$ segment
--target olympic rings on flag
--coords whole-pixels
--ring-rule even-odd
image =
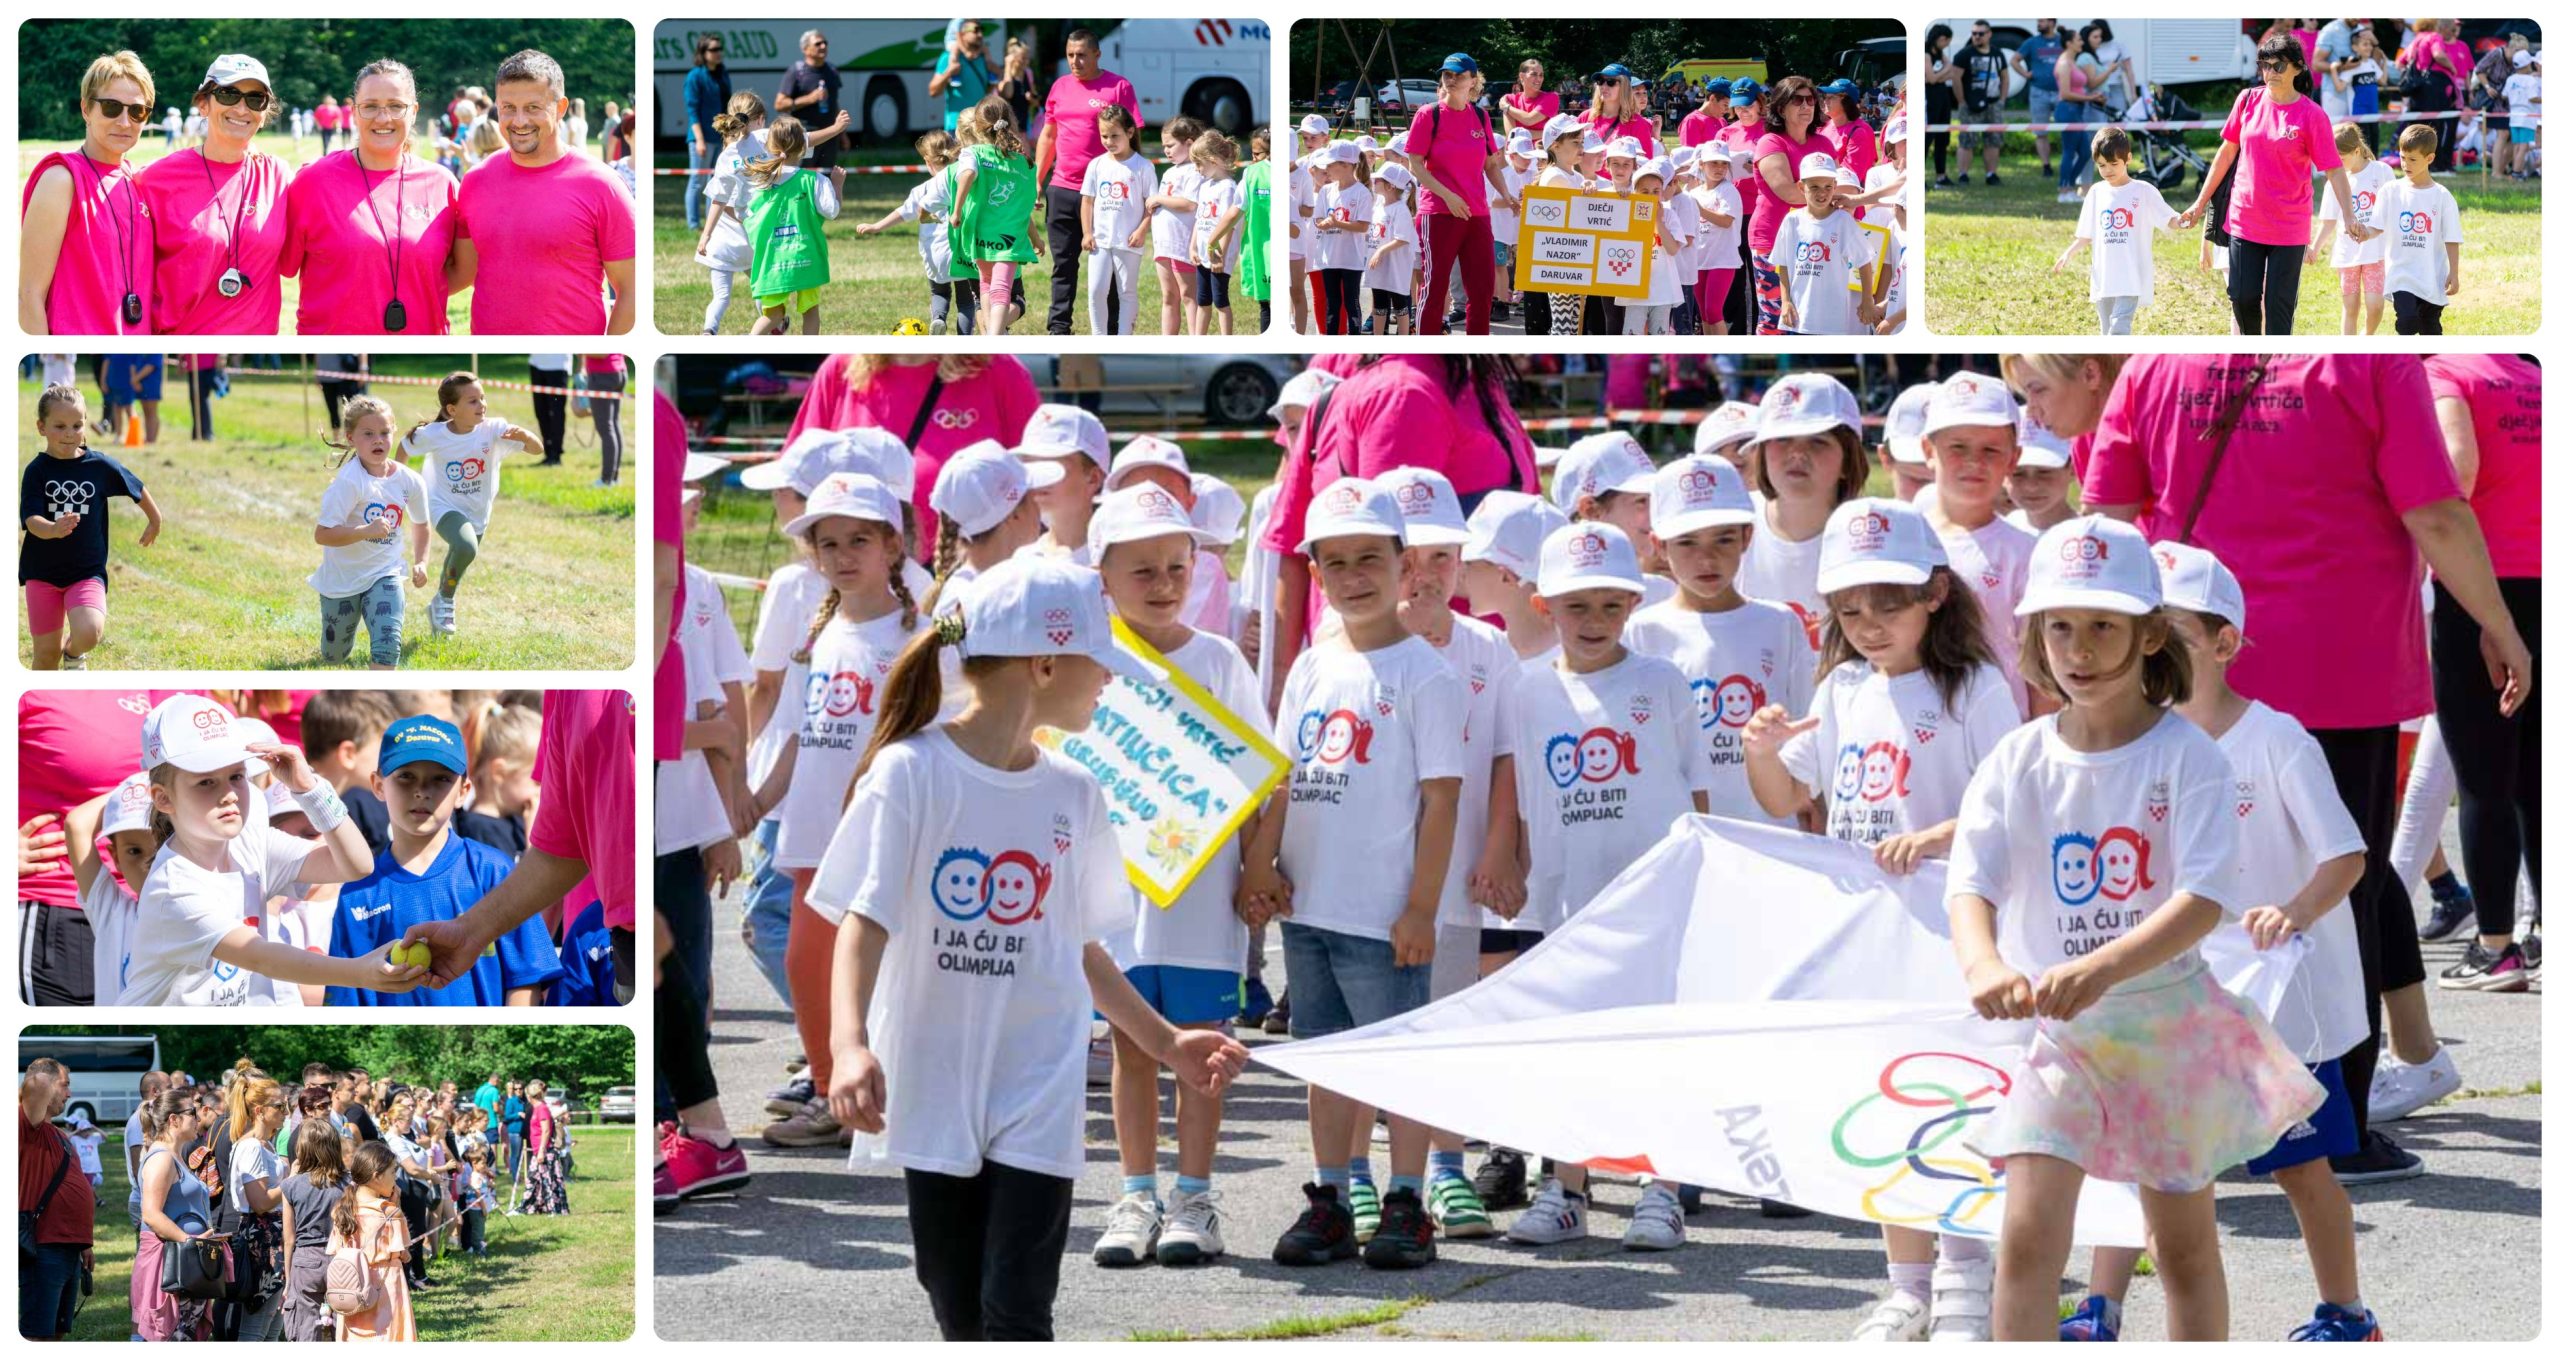
[[[1970,1055],[1944,1052],[1919,1052],[1896,1057],[1880,1071],[1876,1090],[1851,1103],[1832,1128],[1832,1152],[1845,1164],[1863,1169],[1893,1169],[1861,1195],[1861,1210],[1879,1222],[1902,1225],[1932,1225],[1939,1232],[1978,1237],[1989,1235],[1972,1224],[2005,1189],[2002,1170],[1989,1163],[1963,1155],[1938,1155],[1938,1150],[1964,1133],[1977,1117],[1992,1115],[1999,1106],[1991,1097],[2005,1098],[2012,1088],[2009,1073]],[[1861,1124],[1867,1131],[1891,1121],[1869,1112],[1896,1108],[1935,1112],[1902,1132],[1902,1145],[1874,1153],[1852,1145],[1852,1124]],[[1963,1092],[1943,1081],[1903,1080],[1904,1065],[1930,1061],[1978,1070],[1981,1084]],[[1956,1187],[1941,1206],[1913,1211],[1890,1202],[1894,1197],[1930,1199],[1913,1180],[1953,1183]]]

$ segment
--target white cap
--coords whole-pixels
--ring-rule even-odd
[[[785,534],[800,536],[824,519],[842,517],[873,521],[896,527],[902,524],[901,503],[882,480],[867,473],[833,472],[809,494],[804,513],[784,525]]]
[[[2080,608],[2140,616],[2154,611],[2162,602],[2162,577],[2143,536],[2131,525],[2105,516],[2089,515],[2060,523],[2040,535],[2030,559],[2027,587],[2015,611],[2020,618],[2053,609]]]
[[[1396,188],[1401,192],[1411,192],[1416,182],[1412,173],[1400,164],[1389,163],[1380,167],[1373,175],[1374,180],[1381,181]]]
[[[1098,503],[1087,531],[1087,541],[1096,561],[1110,546],[1160,537],[1183,536],[1196,545],[1205,540],[1179,502],[1168,490],[1152,484],[1141,484],[1106,493]]]
[[[2061,469],[2070,467],[2070,449],[2068,443],[2031,417],[2022,413],[2019,422],[2020,453],[2017,465],[2022,468]]]
[[[1330,121],[1320,114],[1311,113],[1301,118],[1297,126],[1298,134],[1306,136],[1323,136],[1330,134],[1331,126]]]
[[[1685,171],[1693,166],[1697,158],[1698,148],[1683,146],[1672,151],[1667,159],[1674,171]]]
[[[1751,443],[1756,444],[1776,439],[1817,435],[1843,425],[1863,439],[1863,414],[1855,396],[1842,382],[1826,373],[1802,372],[1785,376],[1765,393],[1758,404],[1757,423]]]
[[[1806,155],[1799,164],[1796,175],[1798,181],[1821,179],[1840,180],[1841,168],[1833,156],[1818,152]]]
[[[1692,451],[1699,454],[1715,454],[1736,443],[1748,443],[1752,438],[1758,415],[1758,407],[1752,403],[1739,401],[1726,401],[1711,411],[1698,425]]]
[[[235,731],[244,746],[283,745],[281,736],[269,723],[254,717],[234,718]],[[267,761],[253,754],[246,761],[246,773],[253,777],[268,774],[270,767]]]
[[[1510,135],[1507,142],[1507,150],[1510,154],[1525,155],[1533,153],[1538,147],[1536,135],[1527,129],[1515,129]]]
[[[1374,481],[1393,498],[1405,527],[1405,542],[1410,546],[1464,545],[1470,532],[1452,484],[1440,472],[1413,466],[1401,466],[1385,472]]]
[[[297,801],[280,780],[269,784],[262,791],[264,807],[270,821],[274,821],[303,811]]]
[[[943,466],[928,500],[932,510],[951,519],[963,539],[985,533],[1011,515],[1032,490],[1055,483],[1063,477],[1063,468],[1054,461],[1023,463],[994,440],[983,440],[962,450]]]
[[[272,87],[266,68],[257,58],[235,53],[218,55],[208,68],[203,82],[203,86],[229,86],[244,80],[254,80]]]
[[[1908,126],[1907,116],[1898,113],[1887,120],[1883,141],[1888,145],[1897,142],[1907,142]]]
[[[1732,153],[1721,141],[1712,141],[1696,148],[1695,161],[1701,165],[1710,162],[1717,162],[1729,165],[1732,163]]]
[[[1350,143],[1361,154],[1375,154],[1384,149],[1383,145],[1372,135],[1362,134]]]
[[[1533,445],[1532,451],[1534,464],[1544,474],[1550,473],[1562,460],[1566,451],[1562,446],[1542,445]]]
[[[1187,477],[1191,476],[1185,451],[1179,444],[1151,435],[1141,435],[1132,439],[1117,452],[1103,487],[1107,492],[1121,484],[1126,473],[1142,467],[1166,467]]]
[[[847,445],[843,435],[837,431],[812,427],[795,436],[773,460],[753,466],[741,474],[741,484],[748,489],[767,491],[790,487],[804,496],[831,472],[849,469],[842,466]]]
[[[1587,131],[1589,125],[1569,114],[1561,114],[1550,119],[1540,130],[1540,149],[1551,148],[1556,141],[1568,136],[1578,137]]]
[[[1624,159],[1640,161],[1644,159],[1644,147],[1638,140],[1630,136],[1622,136],[1611,139],[1606,145],[1603,152],[1604,159]]]
[[[1632,542],[1623,531],[1605,521],[1571,523],[1551,533],[1541,545],[1537,583],[1538,594],[1549,599],[1586,589],[1616,589],[1642,594],[1646,587]]]
[[[961,658],[1085,655],[1122,677],[1149,683],[1156,677],[1115,642],[1099,574],[1058,557],[1024,552],[985,570],[965,585],[957,611],[964,621],[956,649]]]
[[[1672,177],[1671,167],[1659,157],[1645,160],[1640,163],[1631,179],[1631,184],[1647,177],[1653,177],[1667,180]]]
[[[1299,551],[1308,554],[1318,541],[1329,538],[1373,535],[1394,538],[1401,543],[1406,530],[1392,495],[1370,480],[1346,477],[1336,480],[1314,494]]]
[[[1556,504],[1569,512],[1585,497],[1597,497],[1615,491],[1650,493],[1655,467],[1651,458],[1632,436],[1621,430],[1604,430],[1574,441],[1566,450],[1550,490]]]
[[[1488,561],[1512,571],[1526,582],[1536,583],[1541,546],[1550,534],[1568,524],[1565,516],[1547,503],[1524,493],[1498,488],[1487,492],[1468,519],[1469,536],[1461,555],[1463,561]]]
[[[844,441],[840,470],[866,473],[880,480],[901,503],[911,503],[914,495],[915,465],[913,454],[902,438],[876,427],[853,427],[841,432]]]
[[[1036,407],[1013,451],[1024,459],[1059,458],[1082,453],[1108,475],[1113,463],[1108,434],[1098,417],[1080,407],[1062,403],[1045,403]]]
[[[1248,516],[1248,507],[1240,492],[1221,478],[1205,473],[1193,473],[1191,479],[1195,502],[1190,513],[1194,524],[1205,536],[1208,543],[1219,546],[1231,543],[1243,532]]]
[[[1927,458],[1922,443],[1932,398],[1939,385],[1933,382],[1921,382],[1908,387],[1896,396],[1885,414],[1885,444],[1889,455],[1896,463],[1923,464]]]
[[[2245,633],[2246,606],[2242,587],[2228,567],[2213,552],[2189,545],[2166,541],[2153,544],[2150,552],[2160,573],[2161,603],[2178,608],[2220,616]]]
[[[1959,371],[1939,384],[1929,400],[1923,433],[1933,435],[1944,429],[1965,426],[2005,426],[2014,429],[2019,423],[2020,409],[2003,381],[1969,370]]]
[[[1704,528],[1755,523],[1756,514],[1739,468],[1722,457],[1694,454],[1669,463],[1654,475],[1651,492],[1650,515],[1653,536],[1663,540]]]
[[[1842,504],[1827,520],[1821,543],[1816,589],[1825,595],[1857,586],[1874,584],[1925,585],[1935,568],[1948,564],[1941,542],[1921,511],[1905,502],[1876,498],[1856,498]]]
[[[1363,147],[1357,143],[1337,140],[1328,143],[1321,154],[1327,164],[1338,164],[1357,165],[1363,154]],[[1374,139],[1363,137],[1360,141],[1370,143],[1374,149]]]
[[[697,482],[716,475],[729,466],[729,458],[687,451],[681,479],[686,482]]]
[[[200,695],[178,693],[160,702],[147,713],[143,726],[141,764],[146,772],[166,763],[189,773],[208,773],[250,760],[245,736],[237,720],[217,703]]]
[[[1853,192],[1863,187],[1860,177],[1851,167],[1842,165],[1837,167],[1837,181],[1840,188]]]
[[[1408,139],[1406,133],[1396,133],[1385,143],[1384,150],[1392,154],[1401,156],[1409,154],[1408,147]]]
[[[127,776],[110,791],[103,805],[98,835],[104,837],[125,831],[148,830],[151,824],[152,802],[148,773],[138,772]]]
[[[1282,408],[1294,406],[1314,411],[1317,399],[1343,379],[1340,374],[1327,372],[1320,368],[1303,368],[1289,375],[1289,381],[1280,384],[1280,399],[1271,403],[1271,409],[1262,413],[1278,421]]]

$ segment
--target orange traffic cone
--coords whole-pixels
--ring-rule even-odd
[[[123,434],[122,445],[127,448],[140,448],[144,446],[143,423],[138,413],[129,413]]]

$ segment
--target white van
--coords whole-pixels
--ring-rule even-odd
[[[19,1038],[19,1069],[22,1083],[29,1064],[46,1057],[61,1063],[71,1074],[70,1098],[63,1114],[84,1117],[104,1130],[119,1130],[140,1105],[140,1078],[160,1065],[155,1035],[65,1035],[25,1032]]]
[[[1261,19],[1203,18],[1199,19],[1129,19],[1101,36],[1101,67],[1129,79],[1138,96],[1140,111],[1147,125],[1160,126],[1178,115],[1189,115],[1230,136],[1240,136],[1256,124],[1255,111],[1266,98],[1270,83],[1271,31]],[[1051,78],[1065,69],[1061,58]]]

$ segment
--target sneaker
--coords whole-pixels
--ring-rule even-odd
[[[705,1140],[681,1134],[668,1141],[663,1169],[678,1198],[689,1199],[712,1193],[734,1191],[743,1187],[752,1179],[743,1147],[734,1141],[726,1147],[717,1147]]]
[[[2406,1064],[2386,1057],[2374,1075],[2370,1092],[2368,1120],[2374,1123],[2397,1121],[2459,1090],[2460,1076],[2448,1047],[2440,1043],[2435,1053],[2422,1064]]]
[[[1275,1245],[1272,1259],[1283,1266],[1317,1265],[1350,1258],[1361,1250],[1353,1235],[1350,1216],[1343,1205],[1339,1186],[1308,1184],[1303,1187],[1309,1205]]]
[[[1955,181],[1942,174],[1935,179],[1933,187],[1942,189],[1955,187]]]
[[[1426,1196],[1430,1212],[1441,1236],[1453,1239],[1476,1239],[1494,1237],[1498,1232],[1475,1186],[1463,1176],[1435,1175],[1427,1181]]]
[[[2529,985],[2523,952],[2513,941],[2493,954],[2475,939],[2466,948],[2462,958],[2439,975],[2439,985],[2447,989],[2489,992],[2517,992],[2525,990]]]
[[[2430,918],[2419,930],[2419,939],[2429,942],[2441,941],[2453,935],[2474,917],[2475,901],[2469,889],[2458,884],[2451,893],[2434,895]]]
[[[1362,1244],[1369,1242],[1379,1229],[1382,1211],[1380,1198],[1373,1181],[1354,1177],[1351,1183],[1347,1199],[1353,1225],[1355,1239]]]
[[[1103,1267],[1127,1267],[1141,1264],[1152,1254],[1163,1225],[1164,1209],[1152,1196],[1133,1193],[1122,1197],[1113,1208],[1093,1251],[1093,1262]]]
[[[1932,1273],[1932,1318],[1928,1338],[1933,1342],[1988,1342],[1991,1338],[1991,1297],[1996,1263],[1988,1258],[1977,1261],[1939,1261]]]
[[[1218,1207],[1219,1191],[1210,1189],[1187,1195],[1177,1193],[1167,1213],[1156,1243],[1156,1258],[1162,1264],[1176,1267],[1202,1264],[1224,1254],[1223,1215]]]
[[[451,636],[456,632],[455,615],[455,602],[451,596],[439,593],[431,596],[428,605],[428,610],[431,632],[438,636]]]
[[[769,1145],[785,1148],[816,1147],[849,1142],[850,1130],[838,1124],[824,1101],[812,1099],[796,1113],[767,1126],[762,1136]]]
[[[1852,1333],[1852,1340],[1859,1342],[1917,1342],[1927,1334],[1931,1317],[1930,1303],[1908,1294],[1895,1292],[1877,1304]]]
[[[1971,181],[1969,172],[1956,177],[1955,184],[1958,186],[1969,186]]]
[[[1559,1178],[1550,1177],[1537,1197],[1504,1234],[1505,1240],[1524,1245],[1543,1246],[1583,1238],[1588,1235],[1586,1198],[1567,1189]]]
[[[2092,1295],[2085,1298],[2078,1308],[2063,1319],[2060,1325],[2058,1340],[2066,1342],[2114,1342],[2119,1340],[2120,1312],[2117,1306],[2101,1296]]]
[[[1260,978],[1248,978],[1245,984],[1243,1005],[1235,1019],[1240,1027],[1259,1027],[1275,1008],[1275,1001]]]
[[[655,1168],[653,1184],[653,1216],[662,1216],[674,1212],[680,1207],[682,1196],[668,1164],[662,1161]]]
[[[1629,1251],[1668,1251],[1685,1245],[1685,1224],[1676,1192],[1658,1180],[1645,1186],[1635,1206],[1622,1238],[1622,1248]]]
[[[1279,1000],[1263,1018],[1261,1028],[1266,1035],[1286,1036],[1289,1028],[1290,1004],[1285,990]]]
[[[1483,1207],[1492,1212],[1525,1206],[1528,1202],[1526,1161],[1521,1153],[1510,1148],[1492,1147],[1474,1174],[1472,1185]]]
[[[2538,979],[2541,963],[2541,941],[2537,927],[2536,932],[2522,937],[2517,943],[2525,962],[2528,977]]]
[[[2051,178],[2054,174],[2054,167],[2051,163],[2040,164],[2040,173],[2042,177]]]
[[[778,1118],[786,1118],[796,1113],[817,1097],[813,1082],[804,1074],[767,1093],[766,1110]]]
[[[1984,184],[1988,187],[1997,187],[2001,182],[1999,175],[1995,172],[1986,173]]]
[[[2385,1134],[2368,1127],[2362,1146],[2354,1153],[2330,1158],[2333,1173],[2341,1184],[2352,1186],[2408,1179],[2424,1174],[2425,1166],[2423,1160],[2401,1148]]]
[[[67,654],[60,657],[58,668],[63,671],[84,671],[88,670],[85,654],[76,656]]]
[[[1391,1189],[1382,1202],[1379,1222],[1363,1251],[1363,1263],[1376,1269],[1416,1269],[1436,1259],[1433,1219],[1416,1192],[1407,1188]]]
[[[2313,1320],[2291,1331],[2287,1340],[2299,1342],[2380,1342],[2385,1340],[2377,1319],[2369,1309],[2350,1310],[2324,1302],[2316,1306]]]
[[[1090,1038],[1087,1055],[1086,1082],[1087,1089],[1107,1089],[1112,1085],[1114,1061],[1113,1046],[1110,1031],[1106,1030]]]

